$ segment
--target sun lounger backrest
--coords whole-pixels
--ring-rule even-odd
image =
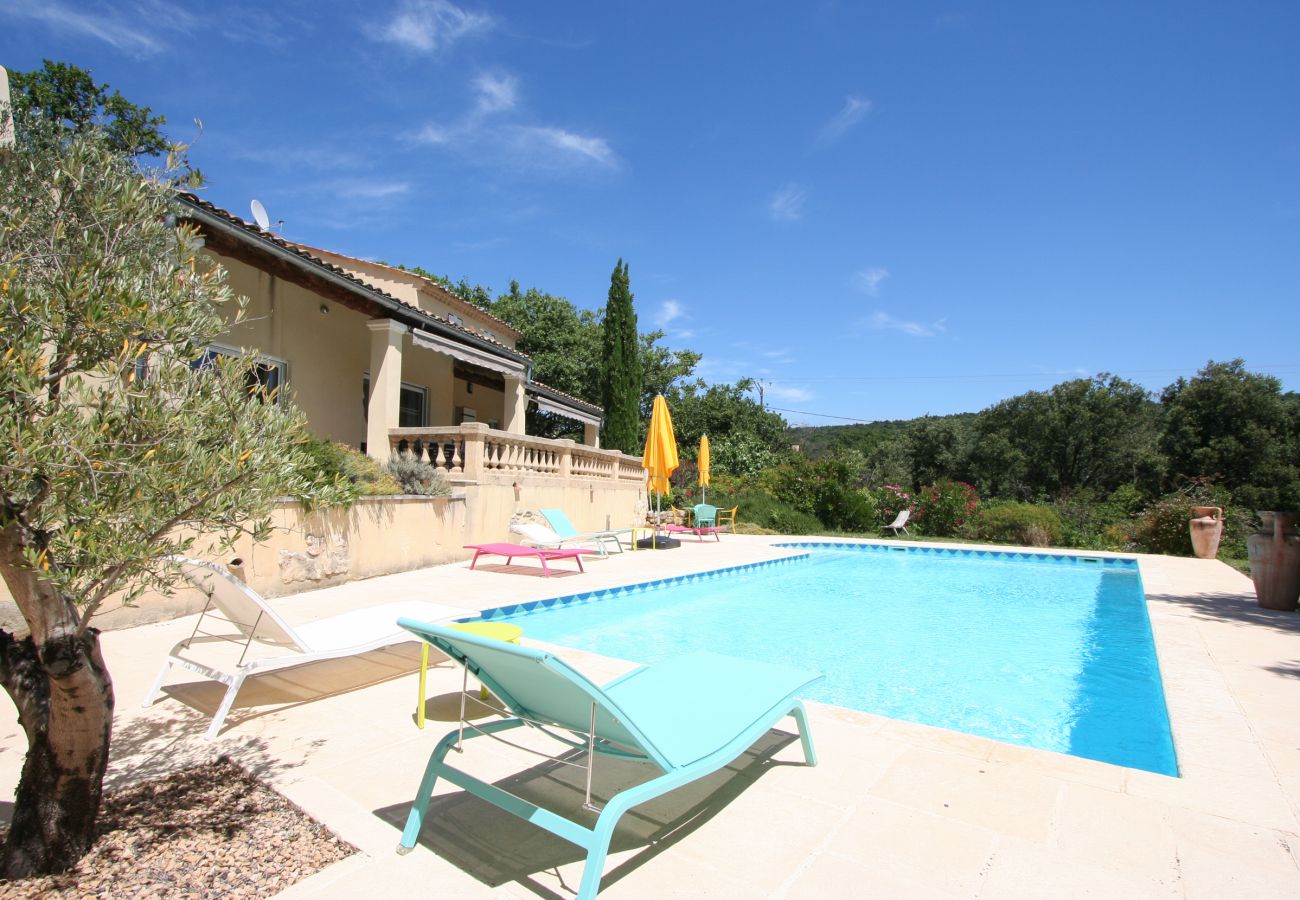
[[[563,543],[563,538],[551,529],[538,523],[518,522],[511,525],[511,531],[522,535],[528,540],[536,544],[551,544],[558,545]]]
[[[311,650],[286,622],[255,592],[223,567],[214,563],[182,557],[175,557],[185,578],[209,598],[211,603],[238,631],[242,636],[270,644],[291,647],[307,653]]]
[[[597,703],[596,732],[598,736],[644,754],[662,766],[669,765],[652,743],[601,689],[552,653],[533,648],[512,644],[401,617],[399,624],[466,666],[517,715],[573,731],[584,732],[589,730],[592,702]]]
[[[553,530],[560,536],[564,538],[573,537],[580,534],[563,511],[558,509],[541,509],[541,513]]]

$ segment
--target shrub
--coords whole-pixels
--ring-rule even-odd
[[[320,477],[340,479],[351,486],[351,497],[373,495],[389,495],[402,493],[401,485],[376,461],[345,444],[312,437],[307,443],[305,449]]]
[[[892,522],[902,510],[911,509],[914,501],[911,493],[901,486],[896,484],[888,484],[874,491],[872,495],[875,501],[879,518],[884,523]]]
[[[728,505],[738,505],[737,520],[782,534],[798,535],[819,533],[825,530],[821,522],[813,516],[779,500],[766,492],[753,492],[733,495],[729,498]]]
[[[1143,552],[1188,556],[1193,555],[1189,527],[1190,511],[1193,506],[1217,506],[1224,510],[1224,528],[1219,550],[1223,555],[1240,558],[1245,556],[1245,540],[1252,527],[1253,517],[1245,510],[1234,504],[1231,494],[1223,487],[1208,479],[1193,479],[1179,489],[1161,498],[1146,508],[1130,526],[1130,538],[1133,549]]]
[[[950,481],[941,481],[923,488],[917,498],[915,517],[920,528],[928,535],[941,536],[951,536],[957,534],[964,524],[974,516],[978,508],[979,499],[976,490],[966,482]]]
[[[1002,502],[981,507],[973,520],[976,536],[982,540],[1036,546],[1059,546],[1062,540],[1064,529],[1061,518],[1055,510],[1049,507],[1019,502]]]
[[[776,499],[816,519],[826,528],[848,531],[866,531],[874,529],[878,523],[878,514],[874,502],[855,486],[858,474],[849,458],[835,457],[813,462],[797,455],[788,459],[786,463],[764,474],[761,481]]]
[[[1136,549],[1141,552],[1183,556],[1193,556],[1189,527],[1190,509],[1193,504],[1182,493],[1178,492],[1159,499],[1147,508],[1136,522],[1132,532],[1132,539]]]
[[[392,457],[385,467],[388,473],[400,484],[402,492],[406,494],[433,497],[443,497],[451,495],[451,488],[442,471],[425,461],[418,459],[411,453],[403,453]]]

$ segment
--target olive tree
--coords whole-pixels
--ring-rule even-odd
[[[93,842],[110,742],[115,697],[93,619],[106,603],[130,603],[147,589],[168,590],[180,576],[166,557],[200,544],[223,550],[242,533],[267,536],[271,499],[286,494],[328,503],[339,486],[311,481],[303,452],[304,418],[290,403],[260,390],[252,354],[211,360],[202,350],[243,313],[221,270],[202,256],[195,230],[176,221],[177,208],[165,172],[142,174],[94,128],[81,133],[20,134],[17,148],[0,154],[0,559],[0,572],[29,632],[0,632],[0,681],[14,702],[29,745],[16,795],[11,828],[0,856],[0,874],[9,877],[63,871],[76,863]]]

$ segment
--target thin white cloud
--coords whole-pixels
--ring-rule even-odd
[[[122,52],[137,56],[146,56],[170,50],[169,41],[174,36],[201,33],[210,39],[218,36],[237,43],[251,43],[277,47],[312,28],[312,23],[278,8],[271,9],[228,3],[212,9],[195,12],[195,4],[169,0],[135,0],[131,3],[69,3],[58,0],[0,0],[0,18],[23,19],[44,24],[60,37],[77,36],[99,40]]]
[[[774,384],[766,387],[765,394],[768,399],[787,402],[804,402],[814,399],[815,395],[812,391],[796,387]]]
[[[782,222],[793,222],[802,219],[807,198],[807,189],[800,185],[790,182],[778,190],[770,199],[768,205],[769,216],[775,221]]]
[[[222,147],[231,147],[226,152],[233,158],[257,163],[261,166],[280,171],[299,171],[307,169],[317,172],[364,169],[372,163],[368,158],[354,150],[322,142],[308,146],[299,146],[287,144],[264,144],[252,146],[245,142],[222,138]]]
[[[618,168],[618,159],[608,142],[603,138],[578,134],[559,127],[547,126],[518,126],[515,137],[523,144],[531,143],[540,148],[550,148],[557,162],[567,160],[593,163],[606,168]]]
[[[475,88],[478,93],[477,111],[484,115],[513,109],[517,102],[517,79],[509,75],[482,74],[475,81]]]
[[[124,22],[122,14],[111,8],[104,13],[89,12],[52,0],[11,0],[0,5],[0,16],[41,22],[62,35],[75,34],[100,40],[122,51],[141,54],[150,54],[163,50],[163,43],[151,30]]]
[[[427,123],[411,135],[411,139],[417,143],[437,146],[451,143],[456,138],[456,129],[443,126],[433,123]]]
[[[877,296],[883,281],[889,277],[889,271],[882,267],[873,267],[854,273],[853,282],[856,288],[869,296]]]
[[[412,184],[406,181],[386,181],[353,180],[335,182],[335,189],[340,196],[364,200],[378,200],[403,195],[410,192]]]
[[[873,104],[871,100],[854,96],[848,96],[843,107],[836,115],[823,126],[818,138],[818,144],[828,144],[837,141],[849,130],[862,121],[872,108]]]
[[[404,137],[412,143],[444,148],[478,165],[503,165],[513,172],[525,170],[558,172],[591,167],[617,170],[622,163],[608,140],[600,136],[580,133],[554,125],[525,124],[510,114],[520,105],[518,80],[512,74],[480,74],[473,82],[474,104],[451,123],[429,121]]]
[[[682,317],[685,312],[683,305],[677,300],[673,299],[666,299],[661,305],[655,319],[657,325],[664,329],[674,321]]]
[[[925,324],[920,322],[898,319],[883,311],[876,311],[869,321],[873,328],[884,330],[895,330],[914,337],[933,337],[946,331],[945,318],[930,324]]]
[[[467,11],[446,0],[405,0],[396,14],[385,24],[370,29],[373,37],[423,53],[443,51],[462,38],[489,30],[494,23],[493,17],[485,13]]]

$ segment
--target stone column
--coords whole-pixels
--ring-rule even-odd
[[[583,430],[583,443],[588,446],[595,448],[600,448],[600,443],[599,437],[600,431],[600,427],[598,424],[584,423]]]
[[[572,475],[572,453],[575,442],[570,439],[559,439],[557,443],[559,447],[558,473],[560,477],[567,480]]]
[[[525,418],[527,399],[524,388],[524,381],[522,377],[504,376],[504,403],[502,429],[508,432],[521,435],[526,433]]]
[[[485,470],[484,464],[485,444],[486,435],[490,428],[484,423],[465,423],[460,426],[460,430],[464,443],[464,452],[462,466],[462,472],[465,479],[469,481],[477,482]]]
[[[390,319],[377,319],[366,322],[371,334],[370,386],[367,425],[367,455],[381,461],[387,461],[391,454],[389,430],[398,427],[402,368],[402,340],[409,327]]]

